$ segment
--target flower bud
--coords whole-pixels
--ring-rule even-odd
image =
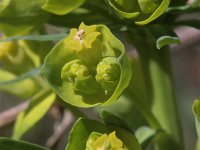
[[[116,136],[116,132],[114,131],[109,134],[109,135],[105,133],[106,134],[95,133],[97,132],[92,132],[88,139],[86,147],[86,150],[114,150],[112,149],[120,150],[124,150],[123,146],[123,142]]]
[[[61,77],[62,79],[72,83],[75,91],[80,92],[84,94],[93,94],[97,92],[97,91],[101,91],[100,87],[93,76],[91,75],[89,70],[87,66],[80,60],[77,59],[70,62],[66,63],[62,69],[61,73]]]
[[[117,100],[123,91],[128,85],[131,78],[132,71],[131,70],[131,66],[127,58],[123,44],[114,36],[106,26],[102,25],[92,25],[88,26],[81,23],[78,29],[71,29],[69,35],[58,43],[47,56],[45,60],[43,69],[41,74],[45,77],[50,84],[53,90],[66,102],[72,105],[80,107],[93,107],[99,105],[107,105]]]
[[[62,67],[61,77],[63,80],[67,80],[73,83],[75,82],[75,78],[81,78],[85,77],[89,75],[89,71],[87,67],[79,60],[74,60],[64,65],[63,69]]]
[[[101,60],[103,61],[99,61],[101,62],[97,65],[96,72],[97,70],[97,75],[95,77],[98,82],[103,89],[106,90],[112,90],[117,84],[117,82],[120,76],[120,70],[119,63],[116,58],[112,57],[107,57],[103,59]]]

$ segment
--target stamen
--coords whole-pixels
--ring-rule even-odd
[[[85,33],[85,32],[82,28],[80,31],[79,29],[75,37],[74,38],[80,42],[82,45],[83,41],[83,37]]]

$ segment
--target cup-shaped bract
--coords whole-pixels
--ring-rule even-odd
[[[86,150],[97,150],[101,149],[106,150],[113,150],[111,149],[118,150],[125,150],[123,143],[116,135],[116,131],[114,131],[108,134],[105,133],[103,134],[96,132],[92,132],[89,137],[86,144]]]
[[[58,43],[46,57],[42,71],[42,75],[46,78],[53,90],[66,102],[72,105],[80,107],[92,107],[98,105],[103,105],[111,103],[117,100],[123,91],[128,85],[132,74],[131,66],[127,58],[123,44],[114,36],[106,26],[102,25],[94,25],[88,26],[83,23],[82,22],[78,29],[71,29],[69,35]]]
[[[163,14],[168,7],[170,3],[170,0],[107,0],[108,4],[120,18],[130,19],[134,20],[135,23],[139,25],[144,25],[149,23],[156,19]]]
[[[110,125],[103,124],[97,121],[88,119],[79,118],[75,124],[74,125],[70,133],[68,143],[66,150],[72,150],[76,149],[83,150],[141,150],[141,148],[138,142],[138,141],[132,132],[130,132],[125,129],[118,126]]]

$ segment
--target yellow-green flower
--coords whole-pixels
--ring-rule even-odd
[[[1,59],[8,56],[9,55],[11,54],[9,53],[13,53],[16,47],[16,44],[13,42],[2,42],[4,43],[0,43],[0,59]]]
[[[88,26],[83,23],[82,22],[78,29],[71,29],[69,36],[60,41],[52,50],[47,56],[45,60],[43,69],[41,74],[45,77],[50,84],[53,90],[66,102],[79,107],[91,107],[103,104],[109,104],[117,100],[123,91],[128,85],[131,78],[132,73],[130,64],[127,58],[123,44],[114,36],[106,26],[102,25],[92,25]]]
[[[72,28],[69,35],[64,41],[66,47],[73,50],[78,52],[83,50],[84,49],[92,48],[92,44],[101,33],[97,31],[96,30],[96,25],[88,26],[87,26],[83,23],[81,23],[79,27],[79,29]]]
[[[123,147],[123,142],[116,136],[116,132],[114,131],[109,134],[102,134],[94,132],[92,132],[88,139],[87,143],[86,150],[126,150]]]

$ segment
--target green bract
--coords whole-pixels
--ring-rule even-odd
[[[75,124],[72,129],[69,137],[68,144],[66,148],[66,150],[76,150],[74,149],[82,150],[141,150],[140,146],[137,139],[135,137],[132,133],[120,127],[111,125],[106,125],[96,121],[95,120],[85,119],[80,118]]]
[[[114,131],[108,135],[104,133],[104,134],[99,133],[95,132],[92,132],[89,137],[87,141],[86,148],[86,150],[100,150],[98,149],[103,150],[101,149],[106,150],[124,150],[123,142],[116,136],[116,132]]]
[[[137,25],[143,25],[147,24],[156,19],[165,12],[165,11],[168,7],[170,2],[170,0],[107,0],[108,3],[115,12],[117,14],[121,17],[124,18],[129,19],[133,19]]]
[[[76,106],[83,107],[90,107],[102,104],[108,104],[116,100],[128,85],[131,77],[131,67],[129,63],[125,54],[124,46],[122,44],[110,31],[106,26],[102,25],[95,25],[87,26],[82,23],[79,27],[79,29],[71,29],[69,36],[59,42],[52,50],[45,59],[44,66],[42,70],[42,74],[47,80],[50,84],[53,90],[66,102]]]
[[[0,29],[6,36],[21,35],[26,34],[34,30],[38,29],[47,21],[49,16],[47,12],[43,11],[41,8],[45,1],[46,0],[34,0],[30,1],[24,0],[1,0],[0,3]]]
[[[43,5],[43,9],[49,12],[59,15],[63,15],[69,13],[69,12],[83,4],[86,1],[84,0],[46,0],[45,4]]]

